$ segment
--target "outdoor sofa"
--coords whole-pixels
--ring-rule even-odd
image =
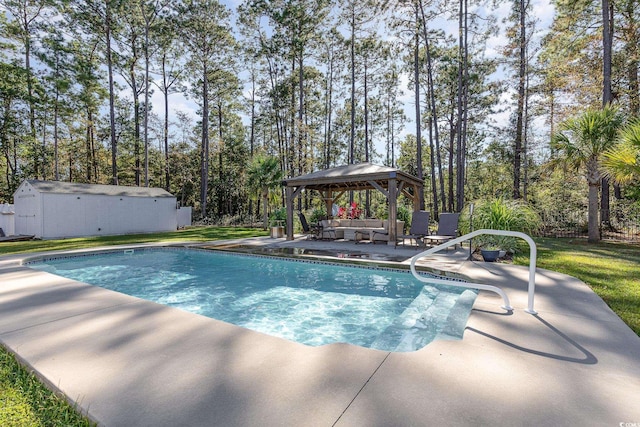
[[[321,229],[319,237],[323,239],[339,239],[359,241],[364,239],[367,240],[374,239],[371,241],[388,241],[388,220],[374,219],[329,219],[320,221]],[[404,221],[396,221],[396,235],[403,235]]]

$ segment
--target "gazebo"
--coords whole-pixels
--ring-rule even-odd
[[[423,180],[394,168],[366,163],[361,163],[341,166],[287,179],[282,184],[286,187],[286,208],[287,212],[286,229],[286,240],[293,240],[293,222],[294,200],[302,190],[316,190],[321,194],[326,204],[326,211],[331,214],[334,202],[346,192],[375,189],[381,192],[387,198],[389,210],[388,217],[389,224],[395,224],[397,217],[397,198],[401,193],[412,200],[414,210],[418,210],[420,206],[419,196],[423,185]],[[396,238],[396,227],[389,227],[389,241],[392,245]]]

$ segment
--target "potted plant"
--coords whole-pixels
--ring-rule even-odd
[[[498,260],[501,256],[501,252],[504,252],[503,257],[506,253],[506,251],[502,250],[497,238],[500,236],[486,235],[482,235],[473,240],[474,242],[479,249],[482,257],[485,262],[494,262]]]
[[[284,225],[283,225],[286,221],[286,208],[281,208],[276,210],[271,213],[269,217],[271,224],[271,238],[280,238],[284,236]]]

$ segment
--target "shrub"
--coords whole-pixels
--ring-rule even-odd
[[[314,208],[309,216],[309,224],[316,224],[322,220],[327,218],[326,210],[321,208]]]
[[[403,221],[405,225],[410,223],[412,213],[408,207],[402,205],[398,205],[397,208],[397,218],[395,218],[399,221]]]
[[[460,230],[464,235],[472,229],[492,229],[517,231],[532,235],[541,227],[541,219],[534,209],[525,202],[520,200],[509,200],[502,198],[474,202],[475,207],[472,219],[474,223],[470,224],[469,209],[464,209],[460,222]],[[500,248],[509,252],[516,252],[521,239],[508,236],[500,236],[484,235],[473,239],[476,245],[484,247]]]
[[[286,221],[287,217],[286,207],[283,207],[276,210],[272,211],[269,217],[270,222],[272,223],[275,221]]]

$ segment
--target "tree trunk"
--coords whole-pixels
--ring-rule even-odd
[[[332,121],[332,106],[333,84],[333,65],[334,57],[330,52],[330,57],[328,69],[327,89],[328,91],[327,95],[327,99],[325,111],[326,116],[325,137],[326,156],[325,161],[325,166],[327,169],[330,168],[331,162],[331,135],[332,129],[331,125]]]
[[[256,101],[255,97],[256,85],[255,79],[256,79],[255,73],[255,69],[252,68],[251,73],[251,99],[250,101],[251,105],[250,128],[250,155],[252,158],[254,153],[255,137],[255,107]],[[248,211],[251,212],[251,207]]]
[[[109,103],[110,125],[111,156],[112,164],[112,185],[118,185],[117,151],[117,144],[115,126],[115,102],[114,87],[113,70],[111,44],[111,16],[109,0],[105,0],[105,27],[106,49],[109,87]]]
[[[149,145],[148,136],[148,126],[149,104],[149,51],[148,47],[149,41],[149,23],[145,16],[146,23],[145,28],[145,45],[144,49],[145,59],[145,98],[144,121],[144,146],[145,162],[144,166],[145,170],[145,186],[149,188],[149,162],[148,143]]]
[[[613,101],[611,84],[612,62],[613,23],[613,5],[607,0],[602,0],[603,36],[603,106],[607,106]],[[601,184],[601,216],[600,220],[607,225],[610,223],[610,204],[609,179],[603,178]]]
[[[266,230],[268,227],[268,187],[267,189],[263,188],[262,192],[263,216],[263,228]]]
[[[93,120],[92,113],[89,107],[87,107],[87,124],[85,137],[86,159],[86,179],[88,183],[91,183],[92,173],[92,145],[91,140],[92,126]]]
[[[165,187],[166,191],[170,192],[170,179],[169,156],[169,142],[168,144],[169,136],[169,102],[168,100],[169,92],[167,80],[166,65],[166,58],[163,54],[162,63],[163,89],[164,101],[164,128],[163,130],[165,158]]]
[[[601,180],[598,167],[598,162],[596,158],[590,158],[586,164],[587,170],[586,179],[589,185],[588,200],[588,242],[596,242],[600,240],[600,222],[598,216],[598,193],[600,188]]]
[[[435,152],[434,141],[432,133],[433,133],[434,121],[431,116],[429,119],[429,130],[430,152],[430,174],[432,190],[433,204],[433,213],[434,218],[439,218],[439,205],[437,188],[436,179],[435,156]]]
[[[224,215],[225,192],[222,190],[226,188],[226,185],[224,184],[223,161],[223,132],[222,128],[223,124],[223,118],[222,105],[220,102],[217,107],[218,113],[218,141],[219,139],[218,148],[218,180],[220,187],[219,186],[218,203],[218,212],[220,216]]]
[[[134,147],[135,169],[135,185],[139,187],[141,183],[140,172],[141,167],[140,160],[140,103],[138,90],[135,73],[136,70],[135,65],[136,60],[132,61],[129,71],[132,93],[134,101]]]
[[[200,191],[201,207],[201,217],[205,219],[207,210],[208,181],[209,159],[209,115],[208,92],[208,68],[206,63],[203,68],[203,76],[202,99],[203,105],[202,118],[201,163],[201,187]]]
[[[433,80],[433,70],[430,45],[425,16],[422,0],[419,5],[422,18],[423,30],[425,42],[427,65],[427,80],[431,120],[430,124],[431,169],[434,204],[434,216],[437,216],[438,208],[438,198],[437,187],[435,177],[435,170],[434,155],[436,156],[437,164],[437,170],[439,175],[442,205],[443,211],[445,207],[444,178],[442,171],[439,136],[437,107],[436,106],[435,90]],[[433,132],[433,138],[431,132]]]
[[[419,67],[419,16],[417,8],[416,10],[415,16],[416,22],[416,27],[414,53],[414,61],[415,109],[416,131],[416,155],[417,177],[423,180],[422,153],[421,121],[420,94]],[[421,186],[418,194],[420,210],[424,210],[424,188]]]
[[[522,182],[523,190],[522,196],[525,201],[528,201],[529,176],[529,170],[528,172],[529,162],[528,154],[529,152],[529,146],[528,131],[530,123],[529,116],[529,72],[525,79],[525,97],[523,119],[524,119],[523,128],[523,183]]]
[[[612,101],[612,89],[611,84],[612,62],[613,23],[613,6],[609,0],[602,0],[603,37],[603,106],[609,105]]]
[[[364,105],[364,133],[365,141],[364,139],[365,162],[370,163],[370,151],[369,128],[369,121],[368,98],[368,56],[367,58],[368,53],[366,51],[364,61],[364,77],[364,97],[363,101]],[[366,190],[365,195],[365,217],[370,219],[370,190]]]
[[[35,114],[35,110],[33,92],[33,77],[30,62],[31,39],[29,32],[29,23],[26,14],[26,5],[25,7],[25,14],[23,18],[22,28],[25,32],[25,69],[27,73],[27,86],[29,109],[29,119],[31,143],[35,149],[34,158],[34,173],[36,178],[38,178],[39,170],[39,150],[37,149],[36,136]]]
[[[58,129],[59,113],[59,92],[56,88],[54,108],[54,136],[53,134],[54,142],[54,180],[57,181],[59,180],[59,174],[58,145],[59,133]]]
[[[640,114],[640,89],[638,79],[638,73],[640,57],[640,53],[638,47],[638,39],[636,38],[639,30],[637,22],[634,18],[635,14],[637,0],[628,0],[626,6],[626,13],[628,21],[628,34],[626,48],[627,50],[629,91],[630,101],[630,112],[633,117],[638,117]]]
[[[455,201],[454,192],[454,172],[455,168],[454,161],[456,135],[458,127],[457,124],[454,127],[455,120],[454,115],[455,113],[452,105],[450,118],[449,122],[451,123],[451,131],[449,143],[448,162],[448,175],[447,179],[448,185],[448,192],[447,209],[442,209],[445,211],[453,212],[454,208],[454,199]]]
[[[600,233],[598,215],[598,185],[589,183],[588,204],[588,240],[591,244],[600,241]]]
[[[355,10],[352,10],[351,21],[350,57],[351,61],[351,100],[350,98],[351,106],[351,125],[350,136],[349,159],[349,164],[354,164],[355,127]],[[351,191],[350,196],[350,203],[352,200],[353,194]]]
[[[525,16],[526,12],[524,0],[519,0],[518,4],[519,8],[519,25],[520,29],[519,44],[519,68],[518,91],[517,109],[515,137],[514,145],[513,198],[517,199],[521,198],[521,193],[520,189],[521,181],[521,165],[522,157],[524,109],[525,97],[525,83],[526,61],[526,27]]]
[[[456,177],[455,200],[455,210],[461,210],[461,200],[464,200],[464,168],[463,141],[463,101],[465,86],[464,78],[465,62],[465,29],[464,29],[466,13],[464,0],[459,0],[459,26],[458,67],[457,105],[456,128],[456,146],[455,153]]]

